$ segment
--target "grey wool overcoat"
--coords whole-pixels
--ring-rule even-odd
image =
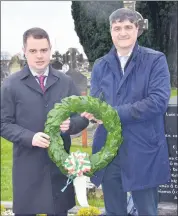
[[[47,80],[45,93],[43,93],[35,78],[31,73],[28,66],[25,66],[22,70],[11,75],[3,82],[1,89],[1,136],[13,143],[13,211],[17,214],[35,214],[39,213],[52,214],[57,214],[66,211],[75,205],[75,200],[73,184],[70,184],[64,192],[60,190],[66,185],[67,177],[62,174],[54,163],[50,159],[46,149],[32,146],[32,139],[35,133],[44,131],[44,125],[49,111],[53,108],[55,103],[59,103],[62,98],[79,94],[73,82],[70,77],[56,70],[49,66],[49,74]],[[78,133],[88,126],[88,120],[85,119],[76,114],[71,117],[71,123],[69,131],[61,135],[64,141],[65,150],[69,151],[71,143],[70,134]]]

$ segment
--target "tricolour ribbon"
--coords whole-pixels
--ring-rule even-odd
[[[77,152],[72,152],[69,156],[65,161],[64,163],[64,167],[68,172],[68,179],[66,185],[61,191],[64,192],[68,185],[77,177],[83,176],[84,173],[90,171],[91,169],[91,164],[89,159],[89,155],[85,152],[75,151]]]

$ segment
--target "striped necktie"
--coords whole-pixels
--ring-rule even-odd
[[[43,92],[45,92],[45,88],[44,81],[46,77],[47,76],[41,75],[37,77],[38,80],[41,88]]]

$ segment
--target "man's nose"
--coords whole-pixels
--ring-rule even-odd
[[[120,35],[122,36],[126,36],[127,34],[126,30],[124,28],[120,30]]]
[[[42,56],[41,52],[37,52],[36,58],[37,57],[38,58],[42,58]]]

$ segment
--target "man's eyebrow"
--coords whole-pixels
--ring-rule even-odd
[[[126,27],[132,27],[132,25],[131,24],[127,24],[127,25],[124,26]]]
[[[30,51],[32,50],[35,51],[33,50],[37,51],[37,49],[33,48],[32,48],[28,50],[30,50]],[[39,50],[48,50],[48,48],[42,48]]]

